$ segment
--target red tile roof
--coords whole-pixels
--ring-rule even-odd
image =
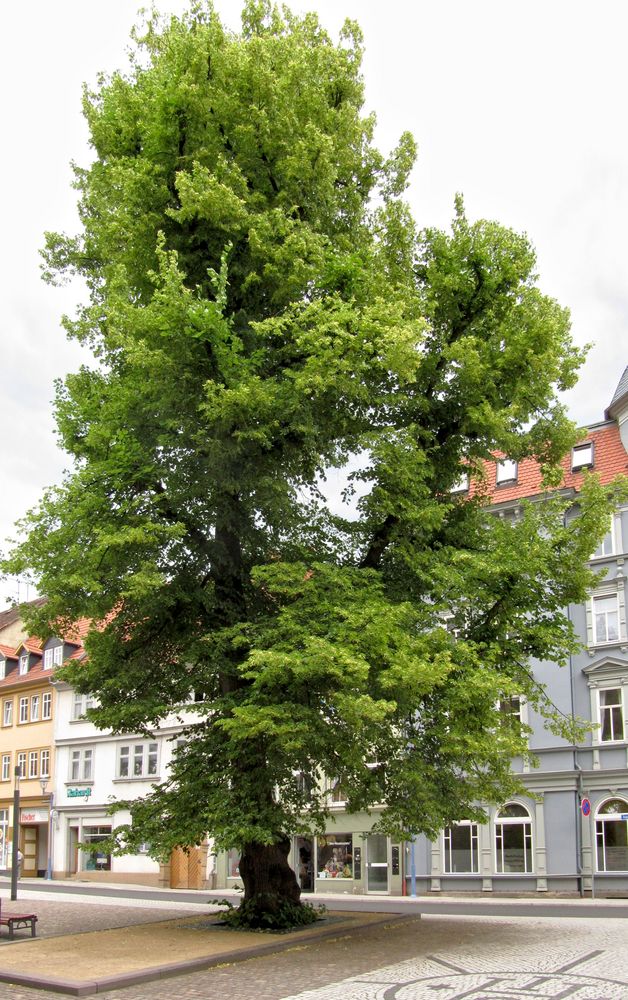
[[[17,659],[14,647],[8,646],[4,644],[0,643],[0,654],[6,657],[6,658]]]
[[[594,463],[593,470],[599,477],[602,484],[608,484],[619,474],[628,474],[628,454],[622,444],[617,423],[594,425],[581,440],[580,444],[591,442],[593,446]],[[493,503],[501,503],[535,496],[544,491],[541,480],[541,472],[539,464],[533,459],[524,459],[518,463],[518,482],[497,487],[495,481],[495,463],[489,462],[484,463],[488,493]],[[586,475],[586,471],[571,472],[571,453],[562,460],[563,476],[562,488],[579,490]],[[470,491],[471,496],[478,490],[472,481]],[[505,457],[498,454],[496,458]]]

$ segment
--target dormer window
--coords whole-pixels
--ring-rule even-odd
[[[593,458],[593,443],[589,442],[572,448],[572,472],[584,468],[592,468],[594,463]]]
[[[0,658],[0,680],[5,679],[6,673],[6,658]]]
[[[469,473],[463,473],[456,479],[451,488],[451,492],[454,493],[465,492],[469,490]]]
[[[496,467],[496,484],[499,485],[507,483],[516,483],[518,475],[518,466],[516,461],[505,458],[498,461]]]
[[[28,671],[28,665],[29,657],[28,653],[26,653],[19,656],[19,666],[18,670],[20,675],[25,675]]]
[[[57,666],[61,665],[63,658],[63,644],[53,647],[48,647],[44,652],[44,669],[48,670],[52,669],[53,665]]]

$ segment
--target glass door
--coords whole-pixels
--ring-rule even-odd
[[[367,891],[384,893],[388,892],[388,851],[387,836],[379,834],[372,834],[367,837],[366,844]]]

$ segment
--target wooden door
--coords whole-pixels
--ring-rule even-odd
[[[38,826],[24,826],[22,829],[22,840],[21,849],[23,853],[22,875],[25,877],[37,877]]]

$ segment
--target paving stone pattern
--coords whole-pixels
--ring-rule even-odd
[[[428,916],[387,929],[379,927],[309,946],[297,946],[285,953],[97,995],[112,1000],[199,1000],[220,996],[226,1000],[426,1000],[515,1000],[529,997],[548,1000],[628,1000],[628,919],[510,918]],[[52,1000],[60,995],[0,984],[0,1000]],[[158,909],[137,913],[137,908],[119,907],[126,911],[125,923],[165,918]],[[86,917],[98,907],[80,907]],[[69,905],[53,903],[56,908]]]

